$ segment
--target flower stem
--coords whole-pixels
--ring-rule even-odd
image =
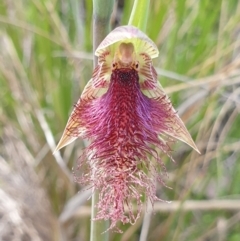
[[[94,52],[100,43],[106,36],[110,31],[110,20],[113,9],[114,4],[114,0],[103,0],[105,1],[99,0],[93,0],[93,48]],[[94,63],[95,67],[97,63],[97,59],[95,55],[94,57]]]
[[[110,20],[113,9],[114,4],[114,0],[104,0],[106,1],[98,0],[93,0],[93,54],[100,43],[110,31]],[[96,189],[92,197],[91,221],[91,226],[90,241],[107,241],[109,238],[108,232],[104,232],[108,229],[109,225],[109,221],[94,221],[95,216],[96,218],[97,210],[96,205],[98,202],[98,192]],[[94,68],[97,64],[97,58],[94,54]]]
[[[95,190],[95,191],[92,197],[91,217],[91,226],[90,241],[107,241],[109,240],[109,236],[108,232],[104,232],[109,228],[109,222],[108,220],[94,221],[93,218],[96,217],[97,212],[97,208],[95,206],[98,202],[98,191]]]
[[[134,3],[130,18],[128,24],[128,25],[132,25],[138,28],[143,31],[146,31],[147,21],[148,17],[149,7],[150,0],[135,0]]]

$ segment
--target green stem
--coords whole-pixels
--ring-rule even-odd
[[[104,38],[110,31],[110,21],[112,10],[113,10],[114,0],[104,0],[106,1],[98,0],[93,0],[93,51],[95,51],[97,47]],[[106,231],[109,226],[109,221],[93,221],[94,217],[96,217],[97,211],[96,204],[98,203],[99,197],[98,193],[96,190],[92,198],[91,226],[91,234],[90,241],[104,241],[108,240],[108,232],[104,233],[102,232]],[[146,30],[147,21],[149,5],[150,0],[135,0],[133,8],[129,22],[129,25],[133,25],[144,31]],[[97,64],[97,59],[94,55],[94,66],[98,65]]]
[[[90,241],[108,241],[109,239],[109,234],[108,232],[104,232],[109,228],[109,221],[107,220],[98,221],[94,221],[93,218],[96,217],[97,211],[98,211],[96,207],[95,206],[98,202],[99,198],[98,193],[98,191],[95,191],[92,197],[91,217],[91,226]]]
[[[134,3],[130,18],[128,24],[128,25],[132,25],[138,28],[143,31],[146,31],[147,22],[149,9],[150,0],[135,0]]]
[[[110,31],[110,22],[111,16],[113,9],[114,4],[114,0],[93,0],[93,47],[94,53],[98,46]],[[94,64],[96,67],[97,63],[97,59],[95,55],[94,57]]]
[[[114,0],[93,0],[93,53],[95,53],[95,51],[98,46],[110,31],[110,20],[113,9],[114,4]],[[96,221],[92,220],[96,217],[97,211],[96,204],[97,204],[99,200],[99,196],[98,191],[95,191],[92,197],[91,221],[91,226],[90,241],[107,241],[109,238],[108,232],[104,232],[108,229],[109,225],[109,221],[101,220],[103,221]],[[94,67],[96,67],[97,63],[97,58],[94,54]]]

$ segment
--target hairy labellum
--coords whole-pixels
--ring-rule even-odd
[[[83,176],[78,178],[78,182],[91,184],[94,188],[99,190],[98,214],[96,219],[111,219],[111,228],[116,228],[117,220],[126,223],[134,223],[140,214],[142,203],[142,194],[146,193],[152,202],[157,199],[155,195],[156,189],[155,180],[161,181],[159,174],[160,167],[164,167],[158,154],[164,153],[170,156],[168,142],[174,139],[182,140],[197,150],[195,145],[183,123],[174,110],[171,103],[157,80],[157,75],[152,65],[152,58],[157,56],[158,52],[153,42],[144,34],[132,26],[124,26],[116,29],[108,35],[96,51],[99,56],[99,63],[94,72],[93,77],[85,88],[71,115],[57,150],[79,137],[90,140],[90,144],[85,150],[80,159],[79,168],[86,163],[89,168]],[[137,204],[138,210],[134,213],[132,207],[133,200]],[[128,207],[128,215],[124,209]]]
[[[110,84],[107,92],[101,98],[94,98],[90,101],[86,102],[81,102],[75,107],[75,111],[72,116],[73,120],[86,128],[83,138],[91,139],[91,143],[85,152],[87,156],[82,156],[82,163],[87,157],[90,161],[90,172],[81,179],[94,184],[95,188],[101,190],[102,194],[98,206],[101,211],[96,218],[110,219],[113,228],[117,221],[128,222],[134,223],[139,214],[138,212],[135,217],[130,207],[131,218],[126,216],[124,210],[124,204],[130,203],[131,199],[135,199],[141,208],[141,193],[136,186],[137,185],[144,190],[153,202],[155,199],[155,185],[142,170],[143,167],[149,168],[150,165],[155,166],[154,162],[150,161],[150,157],[154,157],[157,162],[162,163],[155,149],[156,147],[167,154],[169,150],[167,144],[160,140],[157,135],[168,127],[164,124],[171,115],[167,110],[171,107],[169,102],[163,102],[159,99],[152,99],[146,96],[141,92],[138,73],[135,69],[123,68],[114,70],[111,75]],[[68,131],[73,134],[75,129]],[[156,165],[152,170],[158,170]],[[92,171],[91,167],[94,167]]]

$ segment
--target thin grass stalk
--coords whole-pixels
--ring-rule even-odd
[[[105,0],[103,4],[103,0],[93,0],[93,54],[94,54],[96,49],[100,43],[104,38],[110,31],[110,22],[111,16],[113,9],[114,4],[114,0]],[[108,232],[104,232],[109,228],[109,222],[108,220],[99,222],[101,221],[94,221],[95,216],[96,218],[97,210],[96,205],[98,202],[99,198],[99,194],[97,190],[93,190],[96,192],[94,192],[92,197],[91,218],[91,226],[90,241],[105,241],[109,240],[109,237]],[[97,63],[97,57],[94,55],[94,67],[96,67]]]
[[[149,7],[150,1],[148,0],[135,0],[134,3],[133,7],[128,24],[128,25],[132,25],[138,28],[143,31],[146,31],[147,21],[148,17]]]

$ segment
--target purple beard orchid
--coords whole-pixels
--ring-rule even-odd
[[[156,180],[163,182],[159,174],[160,170],[164,165],[160,157],[161,152],[171,157],[168,143],[176,139],[183,141],[199,152],[184,124],[175,111],[170,101],[157,79],[157,74],[152,63],[152,59],[158,57],[158,50],[156,46],[143,32],[132,26],[121,26],[112,31],[100,44],[95,53],[98,58],[98,64],[93,73],[92,79],[88,82],[69,119],[61,139],[56,149],[58,150],[72,142],[79,137],[90,140],[90,144],[84,151],[79,161],[79,168],[86,163],[89,170],[77,179],[81,183],[89,184],[99,191],[98,213],[95,220],[107,219],[111,221],[110,229],[115,228],[115,231],[120,231],[116,226],[118,221],[133,224],[140,215],[144,192],[152,202],[159,200],[156,196]],[[137,205],[137,212],[133,211],[132,201]]]

